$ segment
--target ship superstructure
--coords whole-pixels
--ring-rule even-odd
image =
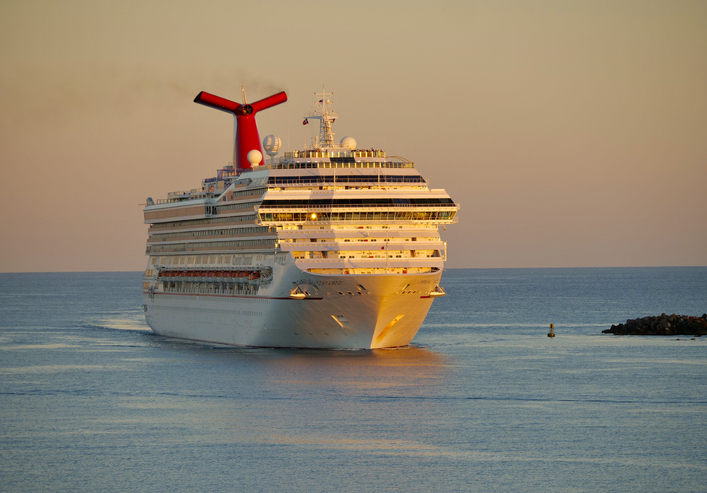
[[[319,134],[308,149],[288,152],[274,160],[280,140],[271,135],[264,139],[271,163],[264,162],[254,118],[256,112],[286,101],[284,92],[250,105],[236,103],[202,92],[194,101],[235,115],[236,127],[234,162],[203,181],[199,189],[170,193],[166,199],[147,202],[144,221],[150,225],[147,246],[149,258],[143,285],[146,321],[157,334],[234,345],[270,347],[363,348],[408,346],[420,327],[434,298],[445,295],[439,284],[447,249],[439,234],[439,226],[454,223],[458,207],[444,190],[429,188],[426,180],[417,172],[413,162],[377,149],[358,149],[354,138],[346,137],[335,143],[332,127],[336,115],[331,109],[330,93],[316,93],[318,106],[303,121],[320,120]]]

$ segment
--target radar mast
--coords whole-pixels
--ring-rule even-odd
[[[320,120],[319,136],[315,137],[314,148],[334,148],[338,147],[334,141],[334,134],[332,131],[332,124],[338,116],[337,113],[330,109],[331,101],[327,96],[333,96],[333,92],[327,93],[323,85],[322,91],[318,93],[314,93],[318,98],[316,104],[318,108],[305,115],[305,123],[309,123],[309,119],[316,119]]]

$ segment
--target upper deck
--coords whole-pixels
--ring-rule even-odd
[[[339,144],[335,142],[332,126],[338,115],[331,110],[330,94],[322,90],[318,95],[317,109],[305,115],[304,125],[317,118],[320,122],[319,134],[308,149],[286,151],[276,159],[281,143],[276,136],[268,136],[263,142],[269,156],[269,162],[261,161],[261,153],[253,149],[250,167],[228,166],[217,171],[216,175],[203,180],[200,188],[170,193],[166,199],[148,200],[145,210],[145,222],[151,224],[177,223],[185,227],[191,221],[228,216],[240,216],[256,223],[278,227],[294,223],[339,224],[356,222],[371,223],[389,222],[419,224],[425,221],[429,226],[453,223],[458,207],[443,189],[429,189],[427,180],[416,170],[414,162],[399,156],[390,156],[382,149],[359,149],[353,137],[344,137]]]

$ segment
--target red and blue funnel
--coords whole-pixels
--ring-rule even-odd
[[[251,150],[258,150],[263,156],[263,151],[255,119],[255,115],[260,111],[287,101],[287,96],[284,91],[250,104],[241,104],[201,91],[193,102],[232,114],[236,117],[236,135],[234,147],[234,162],[237,170],[251,169],[251,164],[246,157]],[[258,164],[263,164],[262,158]]]

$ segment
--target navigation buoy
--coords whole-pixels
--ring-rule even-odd
[[[553,330],[554,328],[554,324],[550,324],[549,334],[548,332],[547,337],[555,337],[555,334]]]

